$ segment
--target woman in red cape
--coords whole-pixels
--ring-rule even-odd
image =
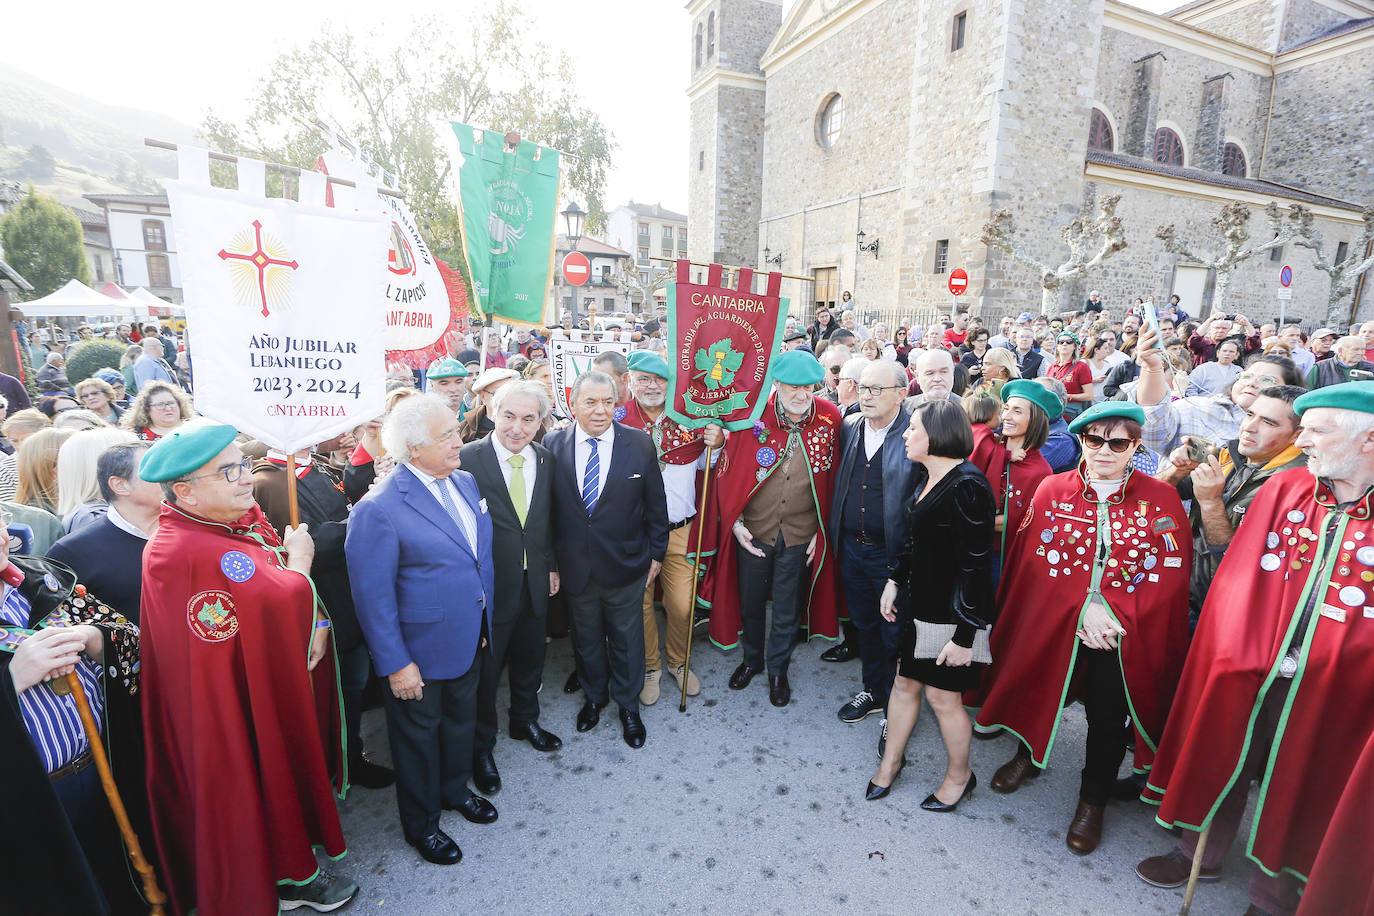
[[[966,703],[980,708],[976,722],[985,729],[1005,728],[1020,739],[1016,756],[997,771],[991,788],[1007,794],[1045,767],[1054,744],[1063,705],[1075,700],[1084,702],[1089,726],[1079,803],[1065,840],[1073,852],[1087,855],[1100,843],[1103,810],[1112,791],[1127,739],[1122,724],[1129,715],[1135,730],[1135,770],[1145,772],[1151,765],[1187,649],[1187,596],[1192,547],[1181,502],[1172,487],[1134,471],[1129,461],[1139,442],[1143,413],[1134,403],[1111,401],[1093,406],[1069,427],[1085,444],[1080,468],[1046,478],[1037,489],[1007,556],[999,591],[999,617],[991,635],[992,662],[978,690],[966,694]]]
[[[216,523],[172,504],[163,504],[158,529],[143,552],[144,579],[158,587],[145,589],[141,613],[143,702],[149,800],[161,870],[175,914],[254,916],[279,912],[278,884],[306,885],[320,872],[311,847],[320,846],[333,859],[346,852],[334,795],[347,789],[340,723],[340,697],[332,649],[310,673],[306,664],[314,630],[316,601],[309,577],[281,566],[282,542],[256,504],[233,525]]]
[[[713,556],[701,588],[701,603],[710,607],[710,640],[724,650],[737,646],[742,629],[733,526],[751,497],[778,462],[762,467],[756,454],[766,447],[776,456],[785,453],[790,439],[778,418],[777,393],[771,395],[753,431],[740,431],[730,435],[715,469],[708,496],[715,508],[707,513],[710,523],[703,534],[703,556]],[[809,599],[804,622],[809,636],[837,640],[841,603],[836,561],[832,556],[825,529],[833,492],[841,415],[837,407],[824,399],[812,397],[812,413],[795,436],[802,440],[792,445],[807,451],[813,498],[820,522],[811,574]]]
[[[1369,607],[1374,607],[1374,500],[1370,493],[1342,510],[1326,483],[1316,480],[1309,468],[1296,468],[1271,477],[1252,502],[1222,562],[1202,610],[1177,701],[1147,785],[1146,800],[1162,800],[1157,820],[1197,831],[1212,823],[1238,777],[1252,743],[1270,739],[1255,726],[1271,693],[1280,717],[1260,773],[1259,794],[1246,853],[1269,875],[1287,874],[1304,880],[1313,867],[1329,823],[1343,812],[1356,763],[1374,729],[1374,628]],[[1296,641],[1298,651],[1291,679],[1282,676],[1284,658]],[[1370,870],[1367,809],[1361,868]],[[1297,627],[1310,600],[1312,608],[1304,633]]]

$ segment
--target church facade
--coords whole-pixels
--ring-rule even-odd
[[[1290,244],[1244,261],[1233,278],[1228,303],[1213,303],[1213,273],[1163,249],[1155,230],[1172,223],[1181,241],[1202,255],[1221,254],[1223,241],[1211,221],[1229,201],[1249,204],[1251,237],[1267,237],[1266,205],[1300,203],[1313,211],[1329,257],[1363,257],[1361,207],[1374,202],[1374,3],[1367,0],[1205,0],[1160,16],[1116,0],[796,0],[787,15],[775,0],[692,0],[687,7],[691,27],[689,253],[693,261],[746,265],[811,279],[784,281],[798,316],[850,290],[863,318],[932,315],[962,306],[988,317],[1040,309],[1040,277],[977,239],[995,210],[1010,209],[1027,253],[1054,266],[1069,253],[1058,230],[1075,216],[1093,217],[1101,197],[1118,194],[1128,245],[1095,273],[1060,290],[1059,307],[1073,309],[1094,288],[1114,307],[1152,293],[1159,301],[1176,291],[1194,316],[1215,307],[1247,314],[1258,323],[1285,314],[1311,325],[1324,323],[1330,282],[1308,249]],[[1374,300],[1369,275],[1346,302],[1362,318]],[[948,273],[958,266],[969,272],[969,290],[957,301],[947,291]],[[1292,299],[1278,299],[1280,268],[1292,267]]]

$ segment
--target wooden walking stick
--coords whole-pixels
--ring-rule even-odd
[[[1210,830],[1212,824],[1208,823],[1206,827],[1201,831],[1192,859],[1192,864],[1182,906],[1180,912],[1180,916],[1188,916],[1199,879],[1204,854]]]
[[[64,681],[75,701],[100,777],[103,789],[128,850],[129,857],[142,882],[143,895],[150,907],[150,916],[164,916],[167,898],[159,886],[152,866],[145,858],[137,836],[134,831],[114,780],[102,739],[93,716],[86,693],[75,672],[66,675]]]
[[[708,446],[706,452],[706,466],[699,503],[697,518],[697,533],[693,565],[693,573],[690,593],[688,637],[681,688],[679,712],[685,712],[686,708],[687,686],[690,673],[690,664],[701,558],[701,550],[705,524],[706,501],[712,470],[713,449]]]
[[[288,504],[290,525],[294,528],[300,525],[297,483],[297,467],[294,453],[289,453],[286,459]]]

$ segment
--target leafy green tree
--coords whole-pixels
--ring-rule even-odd
[[[615,143],[607,128],[578,98],[570,59],[528,39],[528,21],[516,5],[503,0],[485,17],[472,17],[466,42],[455,38],[451,24],[421,19],[408,37],[392,48],[379,50],[371,35],[326,29],[319,37],[280,56],[256,88],[253,112],[240,124],[208,114],[202,129],[208,143],[217,148],[311,169],[329,143],[311,124],[316,117],[327,116],[370,157],[398,177],[426,237],[438,255],[453,263],[460,241],[450,162],[445,152],[454,138],[440,136],[440,122],[451,119],[500,131],[517,130],[523,138],[570,153],[564,160],[564,183],[570,195],[585,197],[590,231],[604,227],[606,216],[604,194],[606,176]]]
[[[79,222],[73,214],[51,197],[37,194],[30,184],[29,193],[0,221],[0,246],[4,250],[5,258],[33,287],[32,291],[21,295],[27,299],[35,299],[50,294],[73,278],[89,284],[90,270],[83,246],[83,233]]]
[[[93,376],[98,370],[105,368],[119,369],[121,359],[127,347],[120,342],[102,339],[90,339],[77,344],[71,351],[67,358],[66,371],[69,380],[73,385]]]
[[[48,149],[40,144],[35,144],[27,151],[23,168],[25,176],[35,180],[43,181],[53,178],[56,166],[56,159]]]

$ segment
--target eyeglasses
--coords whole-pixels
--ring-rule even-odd
[[[859,393],[864,396],[875,397],[880,396],[884,391],[901,389],[905,390],[906,386],[881,386],[859,385],[858,388]]]
[[[1109,439],[1093,434],[1084,434],[1080,436],[1084,446],[1095,451],[1107,446],[1112,452],[1120,454],[1125,452],[1133,446],[1135,440],[1128,438],[1117,437]]]
[[[234,465],[206,474],[183,478],[183,480],[189,482],[209,477],[222,476],[228,484],[235,484],[241,479],[244,472],[250,469],[253,459],[245,457],[242,461]]]
[[[1260,387],[1271,387],[1280,383],[1281,379],[1275,377],[1270,375],[1258,375],[1248,372],[1242,372],[1237,378],[1238,382],[1244,383],[1253,381]]]
[[[173,400],[173,401],[150,402],[148,406],[151,410],[175,409],[179,411],[180,407],[179,403]]]

